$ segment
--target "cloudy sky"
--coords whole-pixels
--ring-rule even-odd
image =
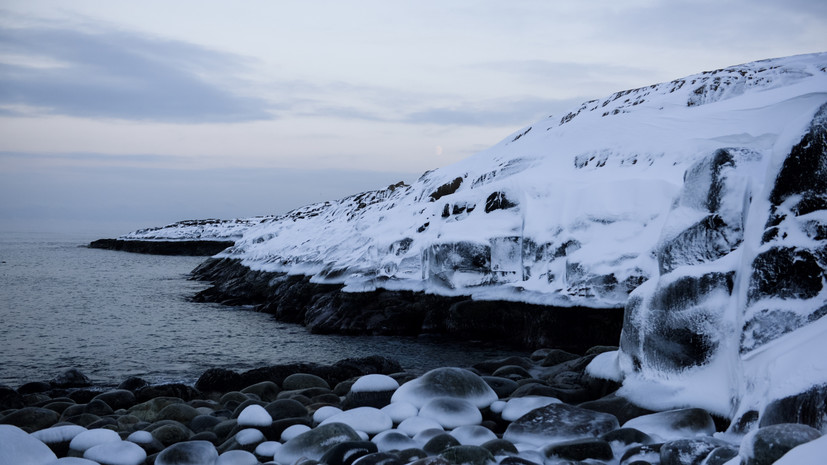
[[[457,161],[493,144],[523,126],[585,100],[702,71],[765,58],[827,50],[827,3],[822,0],[756,0],[430,1],[241,1],[1,0],[0,5],[0,231],[70,230],[105,236],[190,218],[249,216],[282,212],[306,204],[414,179],[424,171]]]

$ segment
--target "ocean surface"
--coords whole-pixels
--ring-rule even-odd
[[[188,273],[205,258],[144,255],[87,248],[86,244],[98,238],[60,234],[0,233],[0,384],[16,387],[28,381],[48,380],[69,368],[77,368],[98,385],[116,385],[129,376],[139,376],[152,383],[175,382],[194,383],[207,368],[221,367],[242,371],[262,366],[293,362],[333,363],[341,359],[378,354],[394,358],[406,369],[420,373],[439,366],[468,366],[482,360],[523,353],[480,342],[459,343],[442,338],[313,335],[302,326],[278,322],[272,316],[245,308],[190,302],[188,298],[206,287],[205,283],[188,280]]]

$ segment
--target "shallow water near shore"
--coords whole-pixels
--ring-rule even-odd
[[[272,316],[243,308],[191,302],[187,299],[207,285],[188,280],[188,273],[205,258],[198,257],[155,256],[86,248],[92,237],[45,234],[0,233],[0,383],[15,387],[28,381],[47,380],[69,368],[78,368],[96,384],[115,385],[129,376],[139,376],[153,383],[170,382],[194,383],[201,373],[212,366],[242,371],[262,366],[293,362],[333,363],[344,358],[379,355],[396,358],[406,370],[421,372],[441,366],[466,366],[487,359],[525,353],[479,342],[455,342],[441,338],[417,338],[317,335],[311,334],[302,326],[277,322]]]

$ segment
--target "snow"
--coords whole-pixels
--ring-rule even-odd
[[[434,419],[418,416],[414,416],[403,420],[396,429],[412,437],[413,437],[425,430],[434,429],[443,430],[442,425]]]
[[[463,445],[470,445],[479,446],[490,440],[497,439],[496,434],[487,428],[479,425],[469,425],[458,427],[452,430],[449,434],[459,441]]]
[[[292,425],[284,429],[280,437],[282,442],[286,442],[312,429],[309,426],[301,424],[295,424],[297,425]]]
[[[237,420],[239,425],[244,426],[270,426],[273,421],[271,416],[263,406],[254,404],[246,407],[239,415]]]
[[[314,422],[320,423],[330,417],[338,414],[343,412],[343,410],[337,407],[329,406],[322,406],[314,412],[313,417]]]
[[[108,442],[91,447],[84,452],[83,457],[87,459],[111,465],[138,465],[143,463],[147,456],[146,452],[138,445],[129,441],[117,441],[115,442]]]
[[[107,429],[92,429],[80,433],[73,438],[70,443],[70,449],[80,452],[84,452],[94,446],[110,442],[120,442],[121,439],[117,432]]]
[[[87,429],[78,425],[65,425],[61,426],[56,426],[33,432],[31,435],[47,444],[69,441],[82,432],[87,431]]]
[[[376,444],[379,452],[384,452],[396,450],[401,450],[419,447],[418,443],[412,439],[406,434],[397,430],[387,430],[376,435],[371,441]]]
[[[282,444],[276,441],[266,441],[261,443],[256,446],[255,453],[260,456],[267,457],[273,457],[278,451],[281,448]]]
[[[415,417],[418,413],[418,408],[410,403],[402,401],[394,402],[380,409],[389,416],[390,416],[394,423],[398,424],[411,417]]]
[[[623,373],[620,368],[618,362],[618,351],[609,351],[597,355],[586,367],[586,373],[595,378],[605,379],[619,382],[623,380]]]
[[[242,450],[233,450],[222,453],[218,458],[214,465],[256,465],[260,463],[252,453]]]
[[[498,399],[496,393],[477,375],[465,369],[449,367],[433,369],[419,377],[404,384],[395,391],[391,399],[392,403],[401,402],[407,402],[419,408],[432,399],[445,397],[466,400],[479,408],[485,408]]]
[[[98,462],[82,458],[76,457],[64,457],[42,464],[43,465],[100,465]]]
[[[262,441],[266,438],[263,433],[257,429],[252,428],[248,428],[240,431],[235,435],[235,439],[240,445],[244,446],[257,443]]]
[[[325,419],[321,424],[336,423],[343,423],[351,427],[357,431],[362,431],[368,434],[376,434],[389,429],[393,428],[393,421],[389,416],[377,408],[371,407],[357,407],[343,412]]]
[[[798,446],[788,452],[773,464],[775,465],[823,465],[824,461],[827,456],[827,435]]]
[[[137,444],[148,444],[152,442],[154,438],[150,432],[146,431],[135,431],[128,436],[126,440],[133,442]]]
[[[57,459],[54,453],[44,443],[33,437],[18,427],[10,425],[0,425],[0,455],[5,463],[40,465]]]
[[[360,377],[351,387],[351,392],[367,392],[390,391],[394,391],[399,387],[399,383],[389,376],[380,374],[371,374]]]

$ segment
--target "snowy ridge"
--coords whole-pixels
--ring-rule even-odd
[[[161,227],[145,228],[118,237],[119,240],[160,241],[232,241],[240,239],[247,229],[264,221],[270,217],[256,217],[243,219],[223,220],[217,219],[185,220]]]
[[[814,54],[745,64],[621,93],[584,104],[560,119],[553,117],[521,130],[491,148],[458,163],[426,173],[410,186],[402,185],[308,206],[252,225],[235,245],[220,256],[241,259],[250,269],[310,275],[315,282],[346,284],[345,290],[359,291],[377,288],[420,290],[443,295],[469,294],[481,299],[506,299],[561,306],[622,307],[629,293],[660,270],[654,251],[661,238],[680,230],[672,205],[684,186],[684,174],[692,165],[723,147],[749,154],[749,169],[739,169],[741,197],[761,186],[767,177],[768,161],[777,152],[788,152],[819,105],[827,99],[827,54]],[[686,209],[684,222],[694,222],[691,209]]]

